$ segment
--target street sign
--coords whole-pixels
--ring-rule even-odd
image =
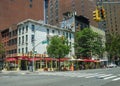
[[[42,44],[47,44],[48,42],[48,40],[44,40],[43,39]]]

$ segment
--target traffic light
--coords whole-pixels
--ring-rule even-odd
[[[93,19],[98,22],[101,20],[100,14],[98,9],[97,8],[94,12],[93,10]]]
[[[100,15],[102,20],[105,20],[105,10],[102,6],[102,8],[100,8]]]

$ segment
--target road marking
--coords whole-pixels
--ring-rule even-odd
[[[112,76],[104,78],[104,80],[105,80],[116,77],[118,76]]]
[[[106,75],[104,74],[94,74],[94,75],[86,77],[84,78],[88,78],[97,77],[102,75]]]
[[[76,77],[86,77],[94,74],[83,74]]]
[[[120,76],[119,78],[116,78],[111,81],[115,81],[120,80]]]
[[[113,75],[111,74],[107,74],[109,75],[98,76],[98,78],[102,78]]]

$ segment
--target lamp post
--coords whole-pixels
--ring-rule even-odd
[[[35,47],[36,47],[40,44],[42,43],[43,44],[47,44],[48,42],[48,40],[44,40],[40,42],[36,45],[35,46],[35,41],[34,40],[32,51],[33,56],[32,67],[32,72],[36,71],[35,70],[35,66],[34,68],[35,64],[34,66],[35,60],[34,62],[35,58],[34,59],[35,55]]]

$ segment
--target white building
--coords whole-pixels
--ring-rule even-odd
[[[74,55],[75,54],[74,52],[74,48],[72,44],[74,43],[74,33],[73,31],[61,28],[58,28],[58,27],[46,24],[44,24],[41,22],[30,19],[28,19],[19,23],[18,24],[18,31],[17,46],[17,53],[20,53],[27,54],[29,51],[30,53],[35,45],[35,50],[37,53],[38,54],[46,54],[47,52],[46,48],[48,44],[46,43],[47,44],[42,44],[42,41],[49,40],[49,37],[56,35],[63,36],[63,35],[68,38],[68,40],[71,45],[71,51],[69,55],[70,57],[70,55]]]

